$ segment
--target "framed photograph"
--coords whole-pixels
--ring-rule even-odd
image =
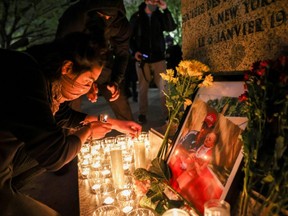
[[[239,137],[247,125],[247,118],[242,108],[243,104],[237,99],[244,91],[244,81],[223,81],[215,81],[212,86],[200,88],[194,98],[193,103],[187,111],[186,109],[186,114],[179,128],[172,148],[167,161],[172,173],[172,177],[171,181],[172,187],[176,190],[196,208],[202,215],[204,211],[204,203],[211,199],[226,199],[232,183],[243,157],[242,152],[242,143]]]

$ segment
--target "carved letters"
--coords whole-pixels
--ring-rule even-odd
[[[287,0],[182,0],[182,24],[183,34],[182,49],[184,58],[193,58],[201,61],[210,66],[213,71],[220,71],[246,70],[252,62],[260,59],[275,58],[280,52],[288,47],[288,7]]]
[[[264,31],[265,28],[274,28],[286,23],[288,15],[284,8],[283,10],[274,11],[272,15],[268,16],[263,15],[261,17],[237,24],[231,26],[231,27],[219,30],[216,34],[202,37],[198,38],[198,47],[202,47],[214,43],[224,42],[225,41],[230,40],[241,35],[248,35],[250,34]],[[241,7],[245,14],[245,16],[249,16],[249,13],[256,10],[264,7],[268,7],[277,0],[247,0],[238,5],[234,5],[215,14],[210,13],[209,20],[209,28],[225,23],[237,18],[241,12]],[[183,23],[215,8],[221,6],[221,0],[211,0],[207,0],[206,4],[203,3],[189,11],[189,12],[183,15]],[[224,2],[226,0],[222,0]]]

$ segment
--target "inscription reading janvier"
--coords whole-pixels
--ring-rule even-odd
[[[228,8],[222,7],[222,3],[224,4],[228,0],[208,0],[193,8],[187,13],[183,15],[183,24],[189,20],[193,19],[205,13],[208,13],[208,27],[209,29],[219,25],[224,24],[237,20],[237,24],[233,24],[228,27],[220,29],[212,34],[214,35],[205,34],[205,36],[201,36],[197,39],[198,47],[202,47],[213,44],[221,42],[229,41],[236,37],[263,32],[267,28],[273,29],[284,24],[286,24],[288,15],[286,10],[283,8],[279,8],[268,15],[264,13],[256,18],[252,18],[242,22],[238,20],[239,16],[244,14],[247,17],[249,17],[249,13],[257,11],[270,6],[274,4],[278,0],[245,0],[237,4],[233,5]],[[217,8],[217,13],[213,14],[211,9],[214,9]],[[222,8],[226,8],[222,10]]]

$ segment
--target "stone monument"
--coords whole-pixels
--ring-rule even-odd
[[[249,69],[252,63],[259,60],[274,59],[288,47],[288,0],[182,0],[181,4],[182,16],[182,50],[184,59],[196,59],[208,65],[213,72],[230,72],[241,71]]]

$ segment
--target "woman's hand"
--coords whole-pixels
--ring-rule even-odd
[[[118,99],[120,95],[120,90],[118,84],[114,82],[111,83],[107,85],[107,89],[111,92],[111,96],[109,100],[110,102],[114,101]]]
[[[165,10],[167,7],[167,5],[165,1],[164,0],[160,0],[157,2],[158,4],[157,3],[158,7],[162,9],[163,10]]]
[[[137,123],[133,121],[126,121],[122,120],[114,119],[109,118],[108,121],[111,125],[112,123],[112,129],[114,129],[122,133],[127,134],[133,138],[136,137],[138,137],[142,131],[142,126]]]
[[[142,59],[142,53],[138,51],[137,51],[134,56],[134,58],[137,59],[135,60],[140,62]]]
[[[94,82],[91,87],[91,88],[87,94],[86,95],[89,101],[93,103],[97,102],[98,96],[98,88],[96,83]]]
[[[130,121],[120,120],[112,118],[108,118],[107,123],[101,123],[104,124],[108,124],[104,126],[112,125],[111,126],[110,130],[113,129],[125,134],[130,135],[132,138],[137,137],[139,136],[142,131],[142,126],[139,124],[133,121]],[[91,115],[87,115],[85,120],[83,121],[87,122],[91,122],[98,121],[98,116]],[[95,133],[97,132],[95,127]],[[108,132],[110,132],[109,130]]]
[[[112,130],[112,125],[110,123],[106,123],[99,121],[92,121],[94,122],[90,122],[91,135],[93,139],[99,139],[104,138],[106,134]]]

